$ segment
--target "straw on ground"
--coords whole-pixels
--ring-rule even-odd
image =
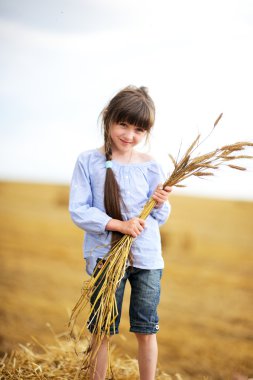
[[[8,355],[7,352],[0,360],[0,379],[11,380],[19,380],[38,379],[43,380],[50,379],[59,380],[74,379],[82,360],[82,356],[76,356],[74,349],[74,343],[69,338],[67,333],[56,335],[50,326],[49,326],[54,336],[54,344],[50,345],[45,345],[38,342],[36,338],[33,338],[33,343],[21,344]],[[137,380],[139,375],[137,361],[129,357],[116,354],[113,346],[112,350],[113,364],[112,369],[115,380]],[[174,375],[169,375],[157,369],[157,380],[181,380],[178,374]],[[88,343],[85,338],[79,342],[79,349],[82,351],[87,348]]]

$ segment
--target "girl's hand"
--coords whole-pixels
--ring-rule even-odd
[[[126,221],[122,221],[115,219],[110,219],[105,228],[106,230],[111,231],[115,231],[123,233],[121,234],[126,234],[131,236],[135,238],[142,232],[145,226],[145,222],[144,220],[137,217],[135,217],[131,219]]]
[[[145,222],[144,220],[137,217],[135,217],[127,221],[122,221],[120,232],[124,234],[130,235],[135,238],[142,232],[145,226]]]
[[[158,208],[162,206],[164,202],[168,200],[168,197],[171,191],[172,191],[172,187],[166,186],[163,190],[163,185],[161,184],[159,184],[156,189],[153,195],[153,199],[157,202],[157,205],[154,207]]]

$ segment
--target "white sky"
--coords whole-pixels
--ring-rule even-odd
[[[171,169],[167,153],[176,155],[181,141],[186,148],[199,131],[203,137],[207,135],[220,111],[224,114],[214,133],[202,147],[202,153],[222,145],[244,140],[253,141],[253,0],[122,0],[73,0],[0,0],[0,179],[69,183],[76,158],[81,151],[102,145],[100,129],[97,123],[98,114],[110,98],[123,87],[130,84],[147,86],[156,104],[157,118],[151,140],[151,152],[163,165],[166,173]],[[176,192],[184,194],[245,199],[253,199],[253,163],[247,161],[248,171],[243,173],[224,168],[216,177],[204,181],[196,178],[189,180],[187,188]]]

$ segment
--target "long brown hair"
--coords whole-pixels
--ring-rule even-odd
[[[117,93],[103,110],[101,114],[102,118],[102,125],[104,132],[104,144],[106,161],[112,161],[112,150],[110,132],[110,128],[113,123],[125,122],[132,125],[145,129],[149,133],[154,123],[155,117],[155,106],[145,87],[128,86]],[[112,168],[107,168],[106,172],[104,190],[104,204],[106,213],[114,219],[123,220],[121,210],[121,205],[124,204],[120,193],[120,189],[116,179]],[[122,235],[120,233],[114,232],[112,234],[112,243]]]

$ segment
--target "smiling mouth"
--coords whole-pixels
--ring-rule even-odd
[[[132,142],[131,141],[127,141],[120,139],[121,142],[125,144],[132,144]]]

